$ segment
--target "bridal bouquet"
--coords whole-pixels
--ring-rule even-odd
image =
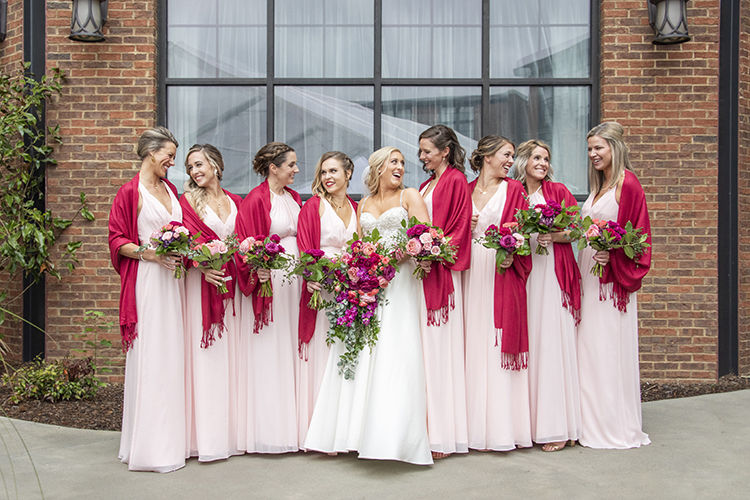
[[[518,210],[515,215],[516,220],[521,228],[521,232],[525,234],[530,234],[534,233],[543,234],[566,230],[570,231],[569,238],[571,240],[577,239],[581,236],[578,213],[580,209],[577,205],[569,207],[565,207],[565,201],[561,204],[554,200],[546,200],[546,204],[537,204],[525,210]],[[549,255],[548,249],[542,245],[538,245],[535,253],[539,255]]]
[[[579,241],[578,248],[583,249],[587,245],[598,251],[604,250],[608,251],[621,248],[627,257],[632,260],[637,260],[650,245],[646,241],[648,235],[640,228],[634,228],[629,220],[624,228],[615,221],[604,221],[587,217],[582,223],[585,230],[585,238]],[[598,277],[603,277],[604,266],[596,261],[590,272]]]
[[[475,239],[476,243],[481,243],[484,247],[496,250],[496,269],[499,274],[504,274],[505,268],[501,268],[501,263],[510,255],[514,254],[521,255],[530,255],[529,233],[521,233],[518,222],[508,222],[499,227],[492,225],[489,226],[482,237]]]
[[[296,266],[289,271],[289,276],[296,275],[300,276],[306,281],[315,282],[319,283],[328,291],[332,291],[334,281],[333,272],[336,264],[332,260],[325,257],[325,253],[319,249],[309,249],[303,252]],[[322,297],[320,290],[315,290],[312,294],[308,305],[311,309],[320,310],[324,308],[325,302]]]
[[[192,261],[194,267],[205,267],[217,270],[221,270],[223,266],[231,260],[232,256],[238,249],[237,235],[233,234],[224,240],[212,240],[202,244],[198,244],[193,246],[188,256]],[[219,285],[217,285],[217,294],[223,294],[228,293],[228,289],[225,283],[226,279],[231,279],[230,275]]]
[[[449,243],[450,238],[446,238],[441,228],[421,223],[413,216],[409,221],[402,221],[403,228],[399,233],[396,243],[396,254],[408,255],[414,258],[417,262],[426,261],[440,261],[451,264],[455,262],[457,247]],[[423,279],[426,271],[418,265],[412,275],[419,279]]]
[[[368,235],[361,238],[355,233],[342,254],[336,258],[338,265],[333,272],[334,278],[333,290],[334,300],[326,305],[330,325],[327,342],[330,346],[337,339],[343,342],[346,351],[340,356],[338,366],[345,379],[353,379],[359,354],[367,345],[371,349],[375,345],[380,329],[379,321],[376,315],[377,306],[383,303],[385,289],[398,271],[394,261],[389,257],[386,249],[379,241],[379,233],[376,228]]]
[[[168,253],[175,252],[182,256],[188,256],[190,252],[194,237],[190,233],[188,229],[179,222],[172,221],[161,228],[153,232],[150,237],[150,246],[155,249],[155,255],[163,255]],[[175,279],[180,279],[187,273],[181,260],[178,260],[173,275]]]
[[[285,254],[285,249],[280,243],[280,236],[273,234],[269,236],[261,235],[254,237],[249,237],[242,241],[239,246],[239,253],[244,263],[257,269],[261,268],[270,270],[287,268],[292,258]],[[273,292],[271,280],[261,283],[260,297],[273,297]]]

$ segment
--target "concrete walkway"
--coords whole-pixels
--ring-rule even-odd
[[[647,403],[643,405],[644,430],[649,434],[653,444],[637,449],[620,451],[592,450],[578,446],[556,453],[543,453],[539,447],[504,453],[474,453],[452,456],[428,468],[393,462],[363,461],[351,455],[332,457],[314,453],[301,453],[276,456],[245,455],[206,465],[191,459],[185,468],[169,474],[133,473],[117,460],[120,433],[71,429],[0,418],[0,434],[7,450],[0,449],[0,468],[6,491],[0,487],[0,498],[42,499],[31,461],[14,429],[23,437],[47,500],[68,499],[319,499],[458,499],[501,498],[526,499],[547,498],[586,499],[750,499],[750,390],[737,392]],[[7,457],[12,457],[13,471]]]

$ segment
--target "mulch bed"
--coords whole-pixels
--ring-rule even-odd
[[[0,386],[0,400],[2,408],[8,417],[29,421],[75,428],[119,431],[121,426],[123,395],[123,384],[111,384],[99,390],[95,399],[51,403],[40,401],[26,401],[14,406],[9,402],[10,390],[4,386]],[[718,382],[694,383],[683,383],[669,382],[665,383],[645,382],[641,384],[642,401],[652,401],[734,391],[750,388],[750,378],[729,375],[719,379]]]

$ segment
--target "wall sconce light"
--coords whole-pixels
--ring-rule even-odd
[[[105,40],[101,30],[106,22],[107,12],[107,1],[95,0],[73,0],[72,16],[71,23],[71,32],[68,38],[72,40],[86,42],[100,42]]]
[[[654,30],[654,35],[653,44],[677,44],[689,41],[691,38],[688,33],[687,16],[687,0],[649,0],[649,23]]]
[[[8,0],[0,0],[0,42],[2,42],[6,39],[7,33],[7,18]]]

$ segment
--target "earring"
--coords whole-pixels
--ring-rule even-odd
[[[215,169],[214,172],[216,177],[219,177],[219,173],[218,169]]]
[[[155,157],[152,154],[151,156],[151,161],[152,163],[156,163]]]

